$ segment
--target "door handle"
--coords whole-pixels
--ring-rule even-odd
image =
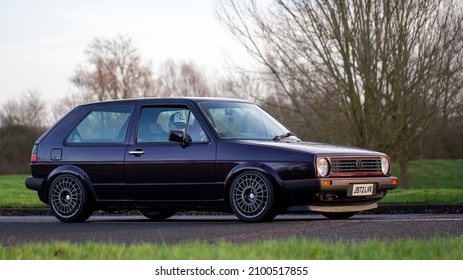
[[[146,153],[146,152],[140,149],[141,150],[129,151],[129,155],[140,156]]]

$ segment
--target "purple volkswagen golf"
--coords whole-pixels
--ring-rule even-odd
[[[126,210],[137,210],[146,217],[154,220],[167,219],[177,211],[204,210],[233,211],[238,218],[247,222],[271,221],[278,213],[302,211],[318,212],[330,219],[348,218],[359,212],[378,207],[376,202],[397,186],[399,180],[391,175],[391,164],[388,156],[382,153],[363,149],[302,141],[256,104],[241,100],[212,98],[150,98],[101,102],[78,106],[56,123],[38,139],[32,149],[31,162],[32,176],[25,180],[26,187],[37,192],[40,200],[49,205],[52,213],[62,222],[82,222],[89,218],[95,210],[115,211]]]

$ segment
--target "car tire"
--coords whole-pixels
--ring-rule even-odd
[[[229,192],[229,198],[231,207],[236,216],[240,219],[247,222],[263,222],[272,220],[277,215],[275,192],[273,185],[266,175],[257,171],[247,171],[242,173],[234,179]]]
[[[144,216],[152,220],[163,220],[169,218],[175,214],[175,212],[173,211],[165,211],[147,210],[140,210],[139,212]]]
[[[92,215],[93,211],[91,207],[86,188],[82,181],[77,176],[70,174],[63,174],[56,177],[51,183],[48,196],[51,211],[57,219],[63,222],[82,222],[88,219]]]
[[[329,219],[336,220],[340,220],[349,218],[358,213],[356,212],[322,212],[321,214],[327,218]]]

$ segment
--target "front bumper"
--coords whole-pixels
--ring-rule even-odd
[[[354,184],[374,184],[376,188],[376,191],[385,191],[395,189],[398,181],[397,177],[389,176],[387,177],[354,177],[332,178],[322,178],[308,179],[296,180],[284,181],[283,185],[286,191],[299,191],[322,192],[329,192],[346,191]]]
[[[292,212],[297,211],[328,212],[336,213],[351,212],[359,212],[374,209],[378,207],[376,202],[383,198],[389,190],[396,189],[398,181],[396,177],[388,176],[390,177],[354,177],[332,178],[318,178],[284,182],[285,190],[288,196],[288,211]],[[373,192],[363,195],[353,194],[353,189],[356,184],[373,185]]]

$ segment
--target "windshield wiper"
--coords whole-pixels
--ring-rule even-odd
[[[291,136],[295,136],[296,135],[291,132],[287,132],[289,133],[283,133],[285,134],[278,135],[273,138],[273,141],[280,141],[280,140]]]

